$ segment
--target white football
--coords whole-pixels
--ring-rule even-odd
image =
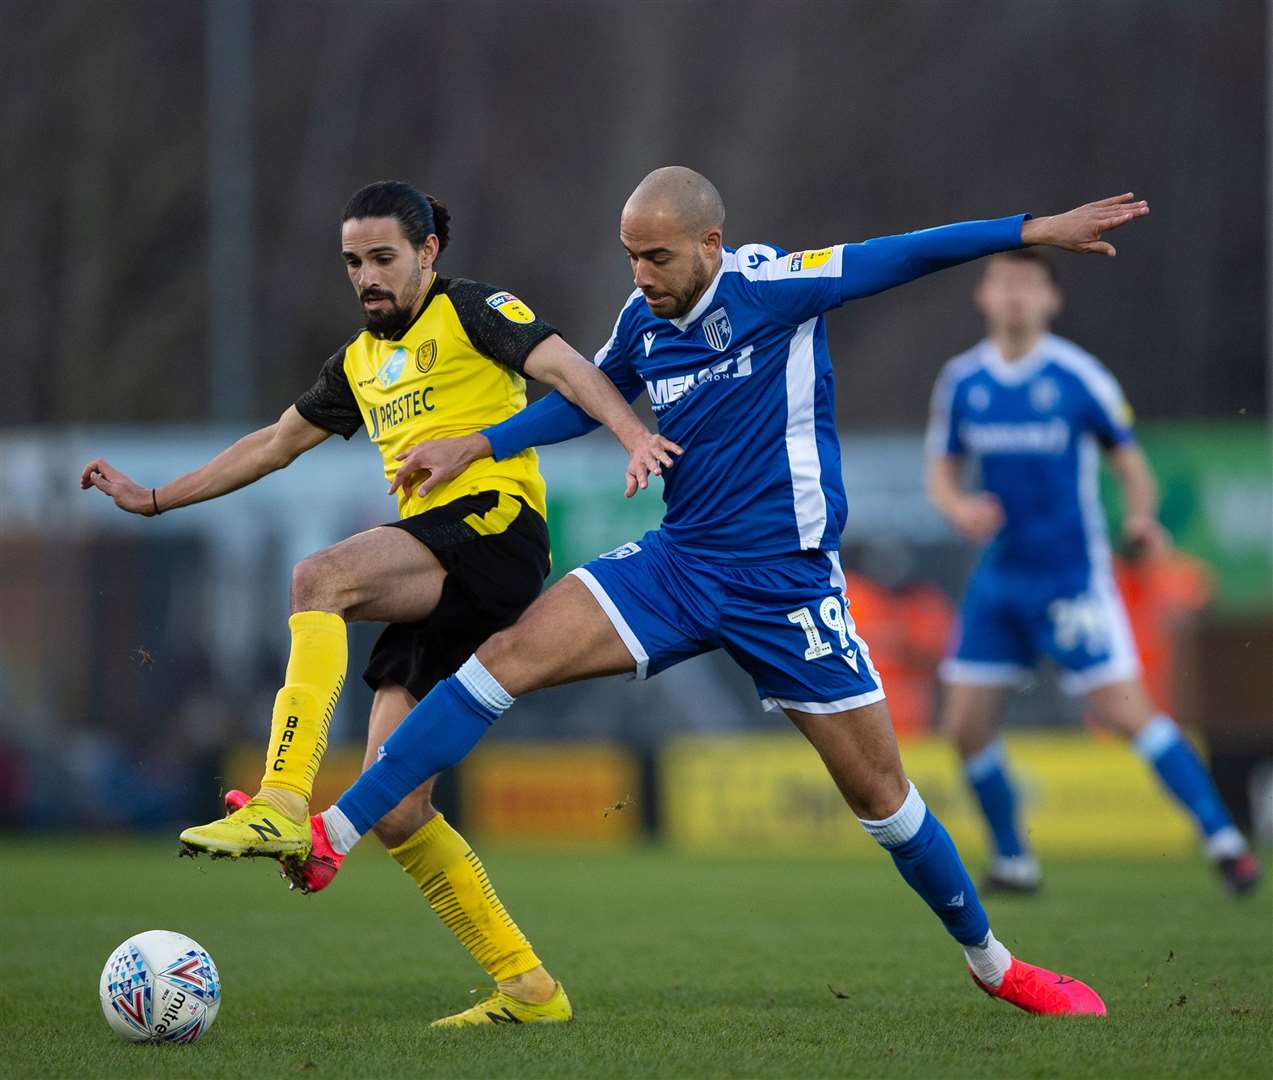
[[[193,1042],[205,1034],[216,1018],[221,1000],[221,985],[218,971],[210,955],[194,940],[182,934],[164,930],[151,930],[130,937],[110,954],[98,982],[101,1007],[109,1025],[120,1037],[133,1042]]]

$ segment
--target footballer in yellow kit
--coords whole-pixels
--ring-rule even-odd
[[[84,468],[80,486],[103,491],[126,511],[150,517],[231,492],[287,465],[334,433],[348,439],[363,428],[382,453],[385,477],[398,498],[399,518],[305,558],[292,571],[290,626],[292,641],[284,685],[276,697],[263,776],[256,796],[239,798],[228,817],[183,831],[181,841],[187,853],[275,857],[306,892],[327,886],[339,865],[310,850],[308,803],[347,668],[347,621],[387,622],[363,674],[373,691],[365,764],[433,684],[450,675],[490,634],[512,624],[538,594],[550,566],[544,484],[533,449],[496,463],[487,454],[465,468],[432,461],[419,443],[448,447],[486,443],[482,431],[526,406],[525,375],[548,382],[608,427],[629,452],[628,491],[645,486],[680,450],[647,430],[607,378],[514,294],[498,287],[439,275],[434,267],[450,236],[446,205],[397,180],[370,184],[352,196],[342,216],[341,252],[366,325],[324,364],[315,383],[274,424],[246,436],[201,467],[158,487],[143,487],[99,457]],[[459,1025],[565,1020],[572,1006],[498,899],[475,852],[431,804],[432,778],[400,803],[376,828],[377,834],[445,923],[497,983],[493,994],[440,1024]]]

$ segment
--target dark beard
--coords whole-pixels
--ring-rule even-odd
[[[684,296],[679,298],[680,303],[675,311],[668,317],[673,319],[684,317],[693,307],[710,281],[706,260],[698,259],[694,267],[690,284]]]
[[[393,339],[407,329],[413,318],[413,310],[399,306],[395,301],[390,308],[379,312],[364,312],[365,324],[368,331],[382,338]],[[418,296],[423,274],[417,266],[404,291],[405,296]]]
[[[412,312],[408,309],[395,304],[391,307],[381,311],[365,312],[365,325],[367,330],[379,337],[392,339],[406,329],[412,319]]]

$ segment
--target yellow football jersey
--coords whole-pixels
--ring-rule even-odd
[[[404,331],[392,338],[381,338],[364,329],[326,362],[316,382],[295,404],[307,421],[347,438],[363,427],[382,454],[386,479],[390,482],[400,466],[395,456],[421,441],[467,435],[505,420],[526,406],[524,363],[534,347],[557,331],[511,293],[471,280],[434,277],[420,313]],[[494,490],[521,497],[546,519],[546,492],[535,451],[529,449],[504,460],[483,459],[424,496],[399,494],[399,515],[405,518],[476,492]]]

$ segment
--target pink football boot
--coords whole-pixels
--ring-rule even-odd
[[[1083,1015],[1106,1016],[1106,1006],[1097,993],[1083,982],[1022,961],[1014,957],[1000,986],[994,987],[984,983],[971,972],[974,982],[990,996],[1001,999],[1027,1012],[1044,1015]]]
[[[279,859],[280,875],[289,881],[290,887],[306,894],[320,891],[329,885],[338,871],[345,856],[334,851],[327,837],[320,815],[311,815],[311,852],[305,860]],[[224,800],[228,812],[233,812],[247,803],[250,797],[242,790],[234,789],[225,793]]]

